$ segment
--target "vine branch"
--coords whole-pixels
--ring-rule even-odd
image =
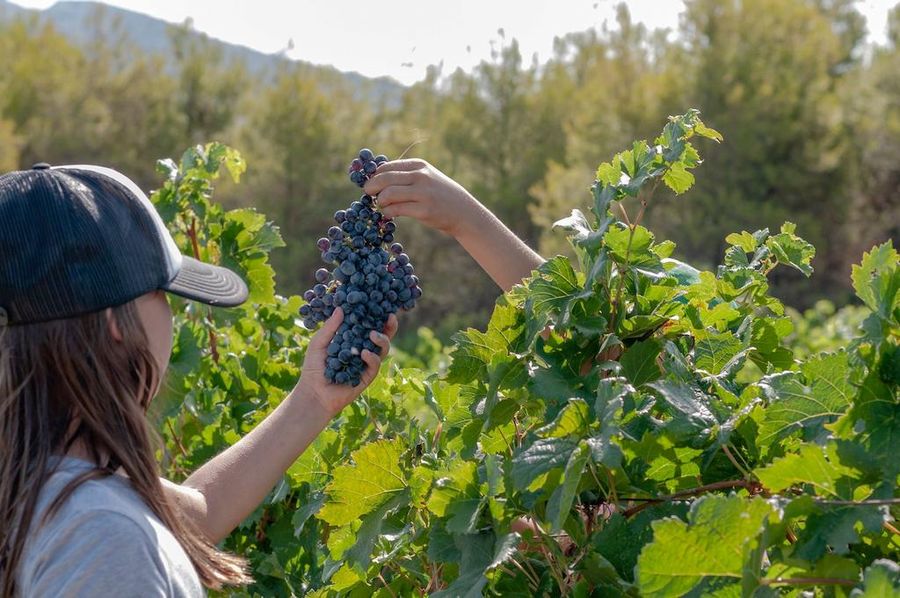
[[[858,582],[853,580],[837,578],[797,577],[799,578],[789,578],[759,579],[761,585],[771,586],[776,585],[829,585],[856,586]]]
[[[717,482],[678,492],[673,494],[647,499],[640,499],[646,501],[641,504],[630,508],[623,511],[623,517],[628,518],[637,514],[653,505],[676,500],[693,497],[714,491],[737,488],[744,488],[750,490],[758,488],[758,484],[744,480],[730,480]]]

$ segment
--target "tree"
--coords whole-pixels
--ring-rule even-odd
[[[177,70],[177,105],[183,121],[183,135],[187,143],[199,143],[222,136],[235,121],[239,102],[249,82],[244,65],[238,62],[226,62],[221,46],[213,43],[207,36],[194,30],[192,21],[188,19],[182,26],[170,28],[170,37]]]

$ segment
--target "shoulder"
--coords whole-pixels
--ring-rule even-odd
[[[77,587],[79,595],[128,595],[128,588],[146,587],[150,596],[171,594],[171,586],[157,543],[140,522],[116,510],[99,507],[89,509],[63,510],[33,537],[34,543],[26,551],[21,567],[20,587],[25,595],[59,595],[68,593]]]
[[[62,471],[51,477],[42,492],[33,529],[22,563],[22,587],[32,589],[34,595],[56,595],[56,590],[76,584],[80,587],[105,595],[128,595],[128,588],[146,587],[148,595],[182,595],[176,589],[190,585],[201,595],[199,580],[188,557],[177,540],[155,515],[133,488],[127,479],[115,475],[85,482],[77,487],[52,518],[40,526],[42,514],[56,496],[78,474]]]

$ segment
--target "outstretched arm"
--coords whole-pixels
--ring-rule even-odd
[[[364,349],[362,356],[367,365],[360,386],[353,387],[331,384],[326,381],[324,371],[327,347],[342,321],[342,312],[338,309],[310,341],[300,379],[291,393],[269,416],[238,442],[202,466],[181,485],[165,482],[166,490],[179,506],[184,514],[204,531],[211,542],[218,543],[251,514],[292,464],[335,416],[373,381],[381,365],[381,357]],[[387,355],[390,339],[398,329],[396,317],[390,316],[383,336],[373,331],[371,339],[381,348],[381,355]]]
[[[366,194],[377,195],[380,210],[388,217],[404,216],[414,218],[431,227],[453,236],[505,292],[518,283],[544,262],[543,258],[531,249],[492,213],[464,188],[427,162],[417,159],[391,161],[381,165],[374,176],[365,185]]]

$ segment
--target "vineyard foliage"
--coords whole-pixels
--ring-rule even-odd
[[[715,271],[699,271],[671,257],[676,247],[639,224],[660,183],[680,194],[689,191],[700,159],[696,139],[723,140],[692,111],[670,119],[653,143],[640,141],[597,168],[591,215],[576,210],[555,225],[570,238],[578,259],[555,257],[498,300],[487,330],[464,330],[455,336],[450,363],[427,336],[421,356],[387,362],[377,383],[340,415],[293,466],[261,507],[224,544],[250,559],[257,584],[240,591],[255,595],[445,596],[514,595],[633,596],[771,596],[775,595],[882,596],[900,593],[900,534],[895,523],[900,510],[900,265],[891,242],[870,249],[851,273],[860,308],[847,319],[859,324],[848,343],[843,336],[804,344],[783,304],[769,294],[767,277],[774,268],[794,268],[809,277],[814,250],[788,222],[779,229],[729,234],[723,262]],[[246,166],[237,152],[218,143],[189,149],[180,160],[158,163],[165,182],[153,197],[184,251],[238,270],[251,284],[247,306],[217,311],[186,303],[177,306],[175,347],[166,391],[155,410],[165,442],[162,458],[167,475],[179,480],[263,419],[296,382],[309,334],[296,321],[302,298],[277,296],[267,254],[282,243],[277,229],[255,210],[225,211],[210,199],[220,171],[238,179]]]

